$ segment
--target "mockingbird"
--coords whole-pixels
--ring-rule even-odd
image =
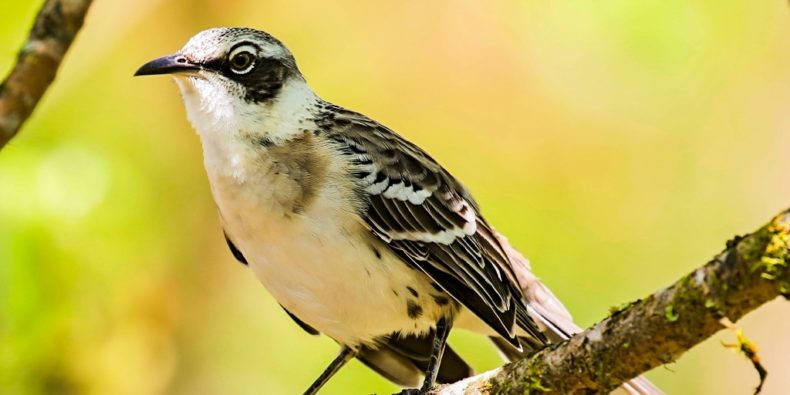
[[[198,33],[177,53],[147,62],[134,75],[172,74],[181,92],[190,121],[199,134],[203,146],[205,166],[230,250],[237,260],[249,266],[290,317],[311,334],[324,333],[339,343],[342,351],[305,393],[313,394],[354,356],[380,374],[403,387],[417,387],[423,375],[422,393],[436,382],[452,382],[473,374],[472,369],[445,343],[453,325],[488,335],[507,359],[519,358],[547,344],[565,339],[578,331],[566,309],[531,272],[529,264],[485,219],[468,190],[423,150],[373,119],[322,100],[309,88],[288,48],[266,32],[245,28],[215,28]],[[646,380],[639,378],[623,386],[637,394],[661,393]]]

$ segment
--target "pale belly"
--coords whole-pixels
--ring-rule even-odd
[[[226,232],[245,257],[250,267],[264,286],[281,305],[304,322],[341,343],[348,345],[371,344],[379,337],[395,332],[408,333],[426,333],[441,316],[449,314],[452,307],[443,293],[437,290],[425,274],[408,266],[395,256],[384,243],[377,239],[351,213],[336,207],[318,205],[301,214],[285,213],[270,205],[260,201],[254,204],[242,195],[219,196],[215,193]]]

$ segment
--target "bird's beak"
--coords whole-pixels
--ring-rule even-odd
[[[134,76],[171,74],[184,73],[193,73],[201,69],[201,66],[190,61],[183,55],[179,54],[174,54],[155,59],[144,64],[135,72]]]

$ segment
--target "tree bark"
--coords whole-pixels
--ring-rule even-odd
[[[787,249],[790,242],[790,210],[786,210],[775,217],[767,224],[752,234],[729,241],[725,250],[713,258],[710,262],[686,275],[673,284],[643,299],[635,301],[615,312],[609,317],[562,343],[550,346],[530,357],[457,383],[434,389],[433,394],[578,394],[607,393],[628,380],[655,367],[674,361],[689,349],[724,328],[728,322],[737,320],[750,311],[779,296],[790,297],[790,254]]]
[[[63,58],[81,27],[92,0],[46,0],[36,17],[33,27],[27,40],[18,53],[17,62],[5,80],[0,85],[0,149],[6,145],[17,133],[33,111],[35,107],[55,77]]]

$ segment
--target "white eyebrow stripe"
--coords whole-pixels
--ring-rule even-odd
[[[283,57],[285,53],[284,49],[281,46],[268,44],[261,49],[265,57],[272,58],[279,58]]]

